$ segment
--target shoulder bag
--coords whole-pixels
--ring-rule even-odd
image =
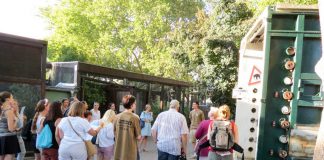
[[[90,140],[84,140],[81,135],[77,132],[76,131],[73,127],[69,118],[67,118],[68,121],[72,129],[84,142],[86,146],[87,154],[88,157],[94,156],[96,154],[96,150],[94,145],[92,144]]]
[[[200,151],[200,145],[203,144],[202,140],[206,138],[208,133],[206,134],[202,137],[201,138],[196,140],[196,145],[194,146],[194,150],[196,153],[198,155]]]
[[[52,138],[52,133],[50,128],[48,124],[46,124],[37,137],[36,142],[36,148],[40,149],[49,148],[53,145],[52,140],[53,136]]]
[[[145,127],[145,122],[144,119],[143,121],[141,117],[140,119],[140,127],[141,129]],[[140,115],[144,114],[145,117],[145,112],[141,112],[143,113]]]

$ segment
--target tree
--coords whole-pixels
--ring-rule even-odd
[[[149,1],[141,0],[137,1],[103,0],[91,1],[69,0],[63,0],[55,6],[43,9],[43,15],[48,18],[54,31],[53,36],[49,38],[49,59],[52,61],[59,61],[78,60],[100,65],[121,69],[125,69],[133,71],[169,77],[174,73],[174,67],[179,67],[169,60],[170,56],[167,51],[160,47],[159,43],[165,38],[166,33],[170,31],[173,24],[180,19],[184,19],[188,20],[192,19],[197,9],[202,8],[203,4],[200,0],[191,0],[184,2],[180,0],[161,0]],[[155,64],[160,61],[164,66],[152,67],[151,63]]]
[[[168,41],[174,58],[179,61],[179,63],[186,67],[188,73],[191,73],[196,85],[200,88],[207,88],[212,94],[212,101],[217,105],[228,104],[234,107],[235,106],[234,101],[231,97],[231,92],[237,80],[237,75],[239,43],[246,32],[249,25],[245,22],[252,16],[252,12],[248,8],[246,4],[242,2],[236,2],[233,0],[218,0],[210,3],[213,9],[209,14],[203,10],[198,11],[194,20],[188,22],[184,20],[177,23],[174,30],[169,35]],[[233,107],[231,111],[235,111]]]

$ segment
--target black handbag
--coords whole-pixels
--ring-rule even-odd
[[[183,148],[181,148],[181,154],[178,158],[178,160],[187,160],[186,155],[183,150]]]
[[[186,157],[186,155],[180,155],[178,159],[179,160],[187,160]]]
[[[242,154],[242,160],[244,160],[244,150],[241,146],[236,143],[235,142],[232,148],[234,148],[232,149]]]
[[[140,119],[140,125],[141,129],[145,127],[145,121],[144,121]]]
[[[91,142],[92,144],[96,145],[97,135],[96,135],[92,137]]]

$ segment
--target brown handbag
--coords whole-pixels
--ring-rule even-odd
[[[81,135],[77,132],[76,132],[71,123],[69,119],[70,118],[67,118],[70,125],[72,129],[84,142],[86,147],[87,153],[88,158],[94,156],[96,154],[96,150],[94,145],[92,144],[90,140],[84,140]]]

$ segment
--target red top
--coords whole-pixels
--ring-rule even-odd
[[[204,135],[207,135],[208,133],[208,128],[212,121],[213,120],[203,120],[199,125],[196,131],[195,135],[196,139],[201,139],[199,138],[206,137],[204,139],[200,140],[200,144],[201,144],[207,141],[207,136]],[[209,148],[207,147],[201,150],[199,155],[203,157],[207,157],[208,156]]]

